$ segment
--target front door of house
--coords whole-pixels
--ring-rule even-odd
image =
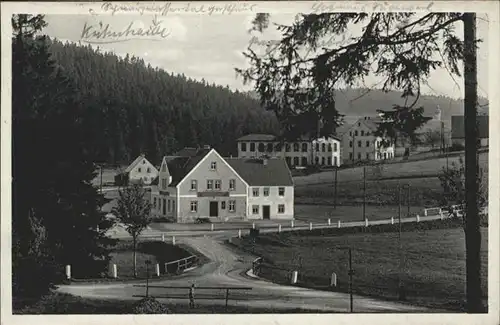
[[[262,205],[263,211],[263,219],[270,219],[270,206],[268,205],[264,205],[263,207]]]
[[[216,201],[212,201],[210,202],[209,211],[210,217],[218,217],[218,202]]]

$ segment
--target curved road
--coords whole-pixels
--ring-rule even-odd
[[[207,232],[205,236],[187,237],[181,237],[177,241],[188,245],[210,259],[210,262],[172,279],[155,280],[149,288],[149,294],[167,303],[175,303],[188,304],[187,295],[187,289],[177,288],[157,288],[153,286],[178,286],[187,287],[193,283],[197,286],[228,287],[252,287],[252,290],[244,290],[230,291],[228,305],[239,305],[251,307],[272,307],[278,309],[298,309],[316,311],[349,312],[349,294],[329,292],[276,284],[246,275],[255,257],[243,252],[235,252],[222,243],[223,239],[235,234],[222,232],[214,233]],[[109,283],[105,284],[80,284],[60,285],[58,291],[88,298],[97,298],[127,300],[138,299],[145,294],[145,287],[136,287],[137,283]],[[354,296],[354,312],[430,312],[425,308],[362,297]],[[205,304],[210,305],[225,304],[225,290],[217,289],[195,289],[196,304]],[[150,231],[147,237],[162,234]]]

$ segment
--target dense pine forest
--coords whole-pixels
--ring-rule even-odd
[[[127,56],[122,58],[112,53],[74,43],[63,43],[57,40],[50,40],[50,50],[56,63],[74,83],[77,90],[78,101],[86,107],[86,116],[82,117],[87,126],[88,136],[94,145],[99,162],[112,163],[128,163],[141,153],[145,153],[154,163],[158,163],[162,156],[185,146],[195,146],[210,145],[225,155],[233,154],[236,149],[235,139],[247,133],[256,132],[273,133],[277,126],[274,116],[260,108],[259,102],[247,94],[232,91],[228,88],[202,81],[195,81],[183,75],[174,75],[145,63],[141,58]]]

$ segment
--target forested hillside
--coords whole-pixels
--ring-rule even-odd
[[[87,126],[88,135],[97,151],[100,162],[115,163],[128,163],[143,151],[154,163],[158,163],[162,156],[185,146],[200,146],[209,144],[225,155],[232,154],[236,149],[235,139],[244,134],[252,132],[272,132],[277,129],[276,120],[272,114],[261,109],[258,101],[244,93],[239,93],[218,85],[210,85],[203,81],[192,80],[182,75],[173,75],[163,70],[146,65],[142,59],[134,57],[121,58],[112,53],[106,53],[88,46],[81,46],[74,43],[63,43],[52,39],[50,46],[53,58],[75,84],[79,100],[86,108],[86,116],[82,117]]]

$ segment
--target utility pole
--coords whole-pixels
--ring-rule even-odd
[[[336,165],[334,168],[334,209],[336,209],[337,205],[337,183],[338,169]]]
[[[352,290],[353,282],[353,277],[354,271],[352,268],[352,251],[350,247],[348,248],[349,260],[349,269],[348,273],[349,277],[349,283],[350,301],[350,311],[352,314],[353,310],[353,288]]]
[[[479,216],[477,203],[478,181],[477,141],[478,133],[476,122],[477,110],[477,65],[476,32],[476,13],[463,13],[464,37],[464,91],[465,148],[465,202],[466,206],[465,213],[466,260],[466,287],[467,309],[467,313],[478,313],[483,311],[480,271],[481,267],[480,255],[481,239]]]
[[[102,178],[103,174],[102,169],[102,165],[100,165],[100,194],[102,194]]]
[[[355,159],[355,139],[354,132],[353,130],[352,143],[352,155],[353,157],[352,161],[354,165]]]
[[[399,283],[398,287],[399,293],[399,300],[404,300],[405,298],[404,291],[404,287],[402,279],[403,275],[403,253],[402,238],[402,234],[401,209],[401,203],[402,189],[400,184],[398,184],[398,232],[399,254]]]
[[[363,169],[363,220],[366,220],[366,166],[364,166]]]
[[[407,187],[407,197],[408,213],[407,212],[409,218],[410,216],[411,205],[410,202],[410,185],[408,182]]]

